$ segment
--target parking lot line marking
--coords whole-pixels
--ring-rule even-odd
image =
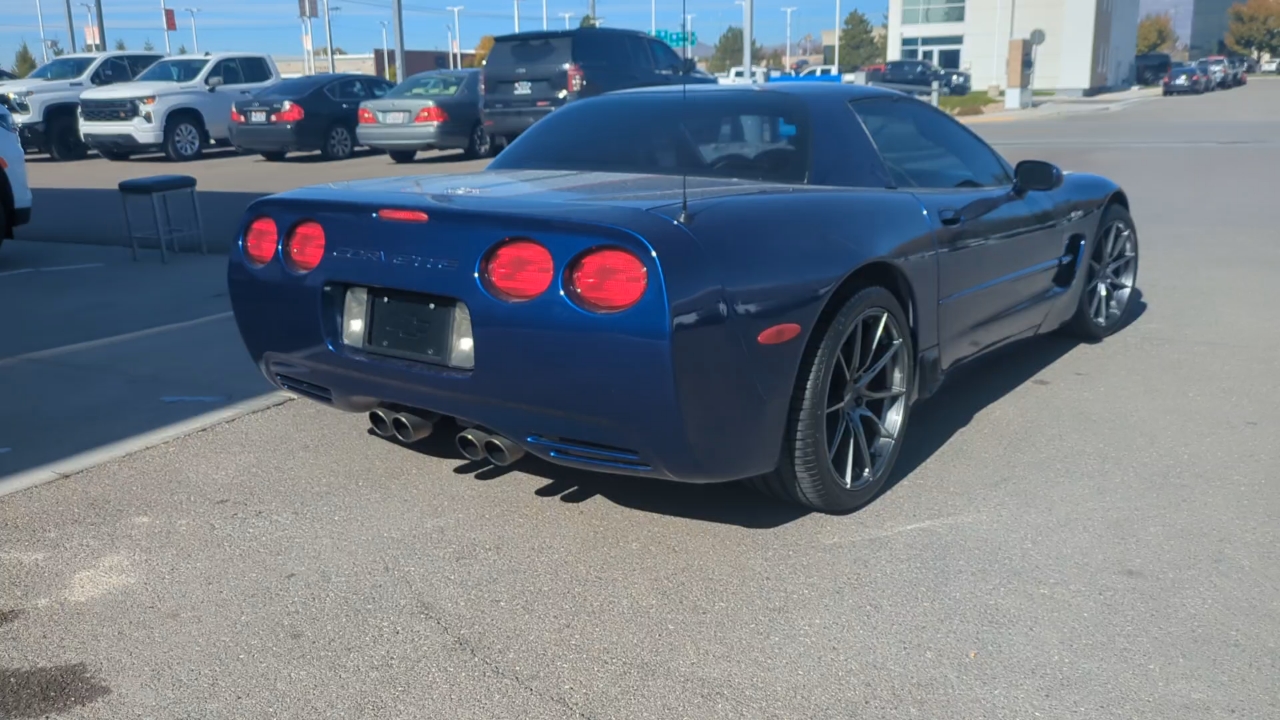
[[[26,268],[4,272],[0,272],[0,276],[6,276],[32,272],[48,272],[91,268],[104,266],[104,263],[93,263],[86,264],[40,268]]]
[[[0,272],[0,277],[14,275],[24,273],[33,272],[36,270],[33,268],[23,268],[25,269],[14,270],[10,271]]]
[[[293,394],[276,391],[217,409],[185,420],[24,471],[0,478],[0,497],[78,473],[100,464],[126,456],[235,419],[280,405],[295,398]]]
[[[194,326],[231,317],[234,312],[229,311],[190,320],[159,326],[124,334],[52,348],[0,359],[0,368],[26,361],[38,360],[106,346],[141,338],[170,331]]]

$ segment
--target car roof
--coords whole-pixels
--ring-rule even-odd
[[[624,95],[670,93],[681,93],[685,87],[691,93],[773,92],[804,96],[832,96],[854,99],[869,97],[881,97],[900,96],[899,92],[873,86],[853,84],[814,82],[789,82],[767,83],[713,84],[700,83],[696,84],[655,86],[628,89],[607,93],[611,95]]]
[[[588,33],[601,35],[624,36],[628,35],[633,36],[649,37],[647,33],[641,31],[621,28],[597,27],[582,27],[569,29],[529,31],[496,36],[493,41],[536,40],[563,37],[574,37],[580,34]]]

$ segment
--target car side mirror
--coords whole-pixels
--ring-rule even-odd
[[[1047,162],[1036,160],[1023,160],[1016,165],[1014,173],[1015,190],[1019,192],[1028,192],[1032,191],[1045,192],[1054,190],[1061,186],[1063,179],[1063,173],[1057,166]]]
[[[206,82],[209,92],[215,92],[218,87],[224,85],[224,79],[220,76],[213,76],[215,77],[208,78]]]
[[[695,72],[697,68],[696,60],[692,58],[686,58],[682,60],[681,73],[685,75],[689,75]]]

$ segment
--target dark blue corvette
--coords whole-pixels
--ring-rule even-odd
[[[1097,341],[1123,323],[1137,274],[1138,241],[1125,194],[1111,181],[1028,160],[1013,168],[965,126],[915,98],[872,88],[816,83],[647,89],[614,93],[569,105],[536,124],[481,173],[361,181],[300,189],[261,199],[249,208],[229,265],[229,287],[242,338],[267,377],[282,388],[347,411],[367,412],[377,433],[412,443],[453,419],[463,429],[456,442],[467,457],[507,465],[529,453],[562,465],[691,482],[750,480],[762,490],[825,512],[850,511],[871,499],[893,466],[913,402],[934,392],[948,369],[1010,341],[1063,328]]]

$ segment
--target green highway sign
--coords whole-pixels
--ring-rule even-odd
[[[657,38],[674,47],[685,47],[687,37],[689,46],[693,46],[697,44],[697,32],[687,33],[680,31],[657,30],[652,34]]]

